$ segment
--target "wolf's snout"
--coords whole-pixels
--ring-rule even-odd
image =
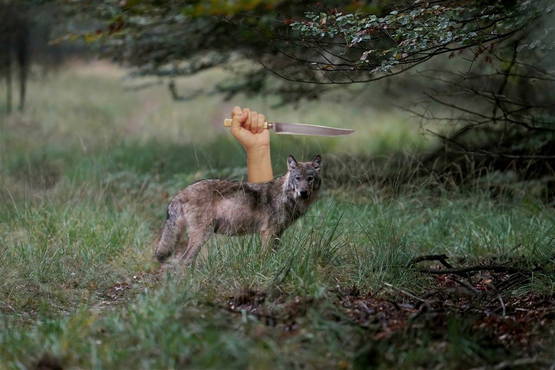
[[[310,196],[309,195],[308,191],[302,190],[301,192],[300,190],[300,195],[302,199],[306,199]]]

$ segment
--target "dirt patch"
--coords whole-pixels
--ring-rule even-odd
[[[308,297],[282,295],[271,299],[266,292],[248,289],[227,298],[224,307],[227,311],[238,314],[243,318],[245,314],[253,316],[265,325],[281,329],[288,335],[295,335],[302,325],[300,318],[306,315],[309,309],[313,308],[329,318],[364,329],[366,335],[376,341],[384,341],[410,333],[424,331],[439,338],[445,338],[453,321],[461,322],[467,332],[498,348],[532,354],[539,348],[547,348],[549,339],[555,333],[553,326],[555,315],[555,295],[544,295],[532,293],[518,295],[502,294],[498,287],[513,286],[515,281],[523,282],[518,274],[482,272],[467,285],[462,287],[458,278],[442,275],[432,277],[434,288],[423,294],[418,295],[389,285],[377,292],[362,293],[357,287],[337,288],[331,292],[333,298],[321,301]]]
[[[383,339],[403,330],[419,328],[423,325],[427,327],[434,327],[439,330],[446,329],[446,324],[449,318],[459,318],[471,322],[473,329],[481,332],[505,347],[529,348],[542,339],[542,332],[548,329],[555,319],[555,296],[549,296],[530,294],[516,297],[504,298],[500,296],[477,296],[461,295],[454,291],[442,291],[438,290],[427,295],[425,300],[417,300],[409,297],[399,299],[399,296],[383,296],[377,297],[369,294],[362,296],[344,295],[339,297],[340,306],[352,321],[359,325],[375,331],[374,339]]]
[[[287,296],[280,296],[271,301],[267,299],[267,293],[250,289],[239,292],[236,295],[228,297],[224,307],[231,313],[241,314],[245,313],[255,317],[266,325],[274,327],[280,327],[286,332],[295,332],[298,328],[298,318],[305,316],[308,309],[314,302],[313,298],[296,296],[291,297]]]
[[[112,285],[99,294],[99,301],[95,306],[95,308],[100,309],[118,305],[126,302],[131,298],[132,298],[137,289],[159,280],[159,274],[157,271],[152,273],[146,272],[138,273],[122,281],[117,282]]]

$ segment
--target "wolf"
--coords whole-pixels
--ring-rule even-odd
[[[174,253],[182,233],[186,229],[188,238],[184,254],[180,257],[181,261],[191,265],[202,246],[214,233],[232,236],[259,233],[264,247],[276,247],[282,234],[290,225],[307,212],[308,208],[316,199],[321,186],[321,156],[317,155],[309,162],[299,162],[290,154],[287,159],[287,174],[265,183],[251,183],[212,179],[202,180],[190,185],[178,193],[168,205],[165,224],[155,250],[155,257],[162,263]]]

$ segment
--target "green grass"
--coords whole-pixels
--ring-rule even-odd
[[[286,369],[295,368],[465,368],[536,356],[538,367],[553,359],[552,319],[524,320],[512,309],[530,297],[554,301],[553,263],[555,211],[530,195],[494,199],[477,184],[464,188],[447,188],[430,179],[378,181],[379,175],[394,174],[398,168],[368,161],[368,156],[388,156],[394,153],[420,150],[431,144],[400,113],[384,113],[371,108],[328,101],[307,104],[298,110],[275,109],[264,99],[245,99],[240,102],[282,120],[335,124],[359,129],[357,135],[341,139],[274,137],[272,151],[276,173],[284,170],[284,159],[289,152],[303,159],[320,152],[324,156],[325,186],[322,198],[301,220],[287,230],[281,247],[274,254],[261,250],[257,236],[238,238],[214,237],[203,249],[193,269],[162,270],[152,257],[152,247],[163,220],[168,197],[191,182],[204,177],[245,178],[245,162],[241,148],[219,124],[230,104],[208,95],[184,104],[172,103],[163,87],[127,93],[119,79],[122,72],[107,64],[75,65],[61,74],[31,83],[29,108],[25,113],[0,117],[0,245],[0,369],[31,368],[48,358],[68,368],[220,368]],[[411,258],[425,254],[448,254],[455,265],[470,265],[488,261],[537,270],[530,278],[499,294],[485,293],[483,307],[491,311],[486,318],[472,310],[461,311],[464,302],[471,309],[478,299],[452,293],[453,284],[406,267]],[[529,343],[510,331],[508,342],[498,338],[496,322],[529,328]],[[223,72],[212,72],[181,83],[191,89],[217,82]],[[473,278],[476,286],[495,278],[486,274]],[[413,296],[426,300],[431,307],[418,314],[421,303]],[[501,315],[498,298],[507,303],[507,317]]]

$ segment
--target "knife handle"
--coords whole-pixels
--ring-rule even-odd
[[[224,122],[224,127],[231,127],[232,125],[232,119],[225,119]],[[268,129],[272,128],[272,124],[273,123],[265,121],[267,122],[264,122],[264,126],[263,127],[264,129]]]

